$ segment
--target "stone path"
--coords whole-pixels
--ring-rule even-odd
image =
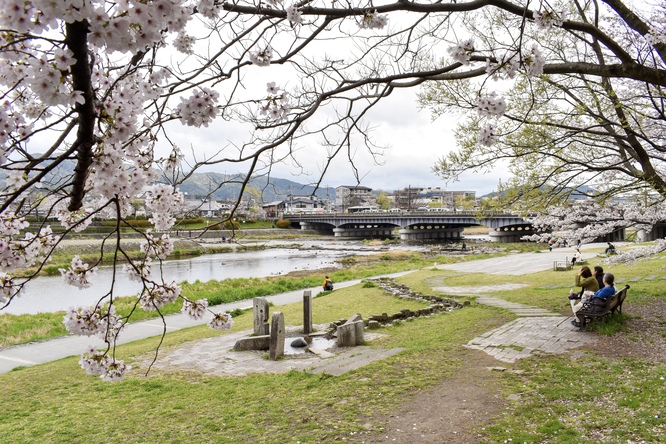
[[[480,296],[475,301],[480,304],[506,309],[520,317],[520,318],[488,332],[468,342],[467,348],[481,350],[502,362],[513,363],[519,359],[535,355],[566,353],[570,350],[596,341],[596,337],[593,333],[581,332],[570,324],[571,316],[565,317],[547,310],[522,304],[510,302],[493,296]]]
[[[506,301],[506,300],[497,297],[486,295],[481,295],[477,297],[476,302],[480,304],[506,309],[519,316],[524,317],[541,317],[560,316],[560,315],[545,309],[534,307],[528,305]]]

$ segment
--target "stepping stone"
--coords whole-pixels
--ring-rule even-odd
[[[627,278],[622,278],[615,280],[615,284],[616,283],[618,284],[623,282],[627,280]]]
[[[651,281],[657,278],[657,275],[651,275],[645,278],[646,281]]]
[[[636,282],[643,278],[640,276],[636,276],[638,277],[635,277],[629,280],[629,282]]]

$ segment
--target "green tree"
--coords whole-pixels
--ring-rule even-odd
[[[385,191],[380,191],[378,196],[377,197],[376,202],[380,209],[387,210],[390,208],[390,202],[388,196]]]

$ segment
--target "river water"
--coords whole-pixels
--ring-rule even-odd
[[[233,278],[265,277],[275,275],[284,275],[295,270],[313,270],[336,266],[337,261],[348,256],[374,253],[387,249],[383,247],[369,247],[359,242],[328,243],[319,249],[313,242],[308,246],[306,241],[306,249],[292,248],[270,248],[265,250],[207,255],[180,260],[166,260],[161,268],[166,281],[187,282],[218,280]],[[0,312],[14,314],[34,314],[40,312],[51,312],[65,310],[73,306],[88,306],[93,305],[108,292],[113,279],[113,267],[100,267],[97,274],[91,279],[92,287],[80,290],[75,287],[66,284],[61,276],[38,277],[28,284],[19,298],[15,298],[10,305]],[[137,294],[141,288],[141,283],[129,280],[124,273],[120,272],[114,285],[114,296],[125,296]],[[158,272],[157,264],[153,265],[153,275]],[[297,241],[301,246],[305,242]]]

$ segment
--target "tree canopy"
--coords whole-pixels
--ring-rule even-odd
[[[115,244],[115,257],[124,258],[126,275],[145,283],[138,304],[149,311],[182,297],[177,282],[165,282],[150,270],[174,248],[169,233],[184,202],[177,185],[198,169],[232,165],[246,170],[245,181],[257,174],[269,175],[276,162],[291,162],[297,171],[313,143],[324,147],[320,178],[337,155],[352,159],[359,148],[376,155],[382,149],[372,141],[372,122],[365,117],[397,88],[423,87],[421,99],[437,115],[448,111],[467,112],[468,119],[459,131],[459,150],[444,156],[434,169],[448,180],[465,171],[485,168],[507,159],[518,182],[536,188],[545,184],[561,190],[592,183],[606,196],[647,187],[666,197],[662,163],[666,40],[664,33],[664,3],[560,0],[535,2],[510,0],[357,2],[178,0],[0,0],[0,167],[6,178],[0,201],[2,265],[0,306],[8,306],[32,277],[12,277],[15,268],[44,264],[58,244],[71,233],[85,229],[95,216],[117,220],[116,230],[104,241]],[[87,370],[110,380],[121,379],[127,368],[114,355],[115,339],[126,321],[113,312],[114,287],[100,292],[100,305],[68,312],[66,323],[72,332],[105,337],[110,349],[90,352],[82,362]],[[131,259],[122,248],[120,225],[133,212],[132,200],[143,198],[157,233],[144,233],[144,259]],[[210,126],[230,129],[213,151],[178,145],[180,141]],[[62,276],[74,286],[88,287],[97,264],[85,264],[77,257]],[[55,235],[46,222],[29,223],[25,217],[39,207],[49,219],[57,218],[65,229]],[[184,311],[198,318],[208,309],[205,301],[184,301]],[[227,328],[232,319],[222,312],[210,324],[215,328]]]

